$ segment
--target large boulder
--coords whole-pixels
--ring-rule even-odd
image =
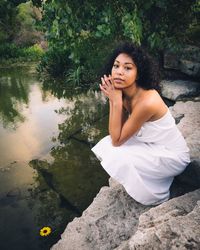
[[[200,200],[200,188],[199,190],[186,194],[185,195],[171,200],[156,207],[151,209],[145,213],[140,216],[138,229],[127,245],[128,247],[125,249],[136,250],[145,250],[154,249],[158,250],[179,249],[183,250],[192,249],[199,249],[200,245]],[[121,250],[124,248],[119,248],[117,249]]]
[[[183,102],[179,101],[181,102],[176,102],[175,106],[170,107],[172,114],[175,118],[182,116],[182,117],[177,125],[180,130],[185,138],[190,149],[190,155],[192,160],[196,159],[200,157],[200,130],[199,132],[200,124],[200,102],[195,102],[191,101]]]
[[[197,96],[200,94],[200,83],[192,81],[184,80],[164,80],[161,82],[162,86],[162,96],[170,100],[175,101],[180,100],[184,97],[188,97]]]
[[[171,112],[174,117],[178,122],[178,127],[182,133],[186,140],[188,146],[190,150],[191,162],[187,167],[183,173],[176,177],[171,188],[171,196],[174,197],[195,189],[200,188],[200,134],[199,130],[200,124],[200,102],[186,101],[188,102],[176,102],[175,106],[170,107]]]
[[[178,70],[190,76],[196,77],[200,77],[200,48],[196,46],[192,46],[188,45],[189,46],[186,46],[179,51],[171,51],[169,50],[164,53],[164,68],[169,69],[173,69]]]
[[[138,219],[141,214],[150,208],[140,204],[132,199],[125,191],[122,186],[118,184],[114,185],[112,183],[111,187],[103,187],[98,194],[91,205],[85,210],[80,218],[75,218],[73,222],[69,223],[65,231],[61,236],[61,240],[51,248],[54,250],[93,250],[95,249],[108,250],[116,248],[122,241],[126,241],[128,239],[136,232],[138,223]]]

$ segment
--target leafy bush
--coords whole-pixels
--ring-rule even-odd
[[[49,46],[49,50],[43,59],[40,69],[48,69],[48,72],[54,75],[63,74],[70,66],[73,70],[69,71],[70,77],[77,75],[77,69],[81,67],[80,81],[87,78],[86,73],[91,72],[90,76],[95,78],[106,56],[114,46],[114,44],[122,40],[130,40],[148,48],[153,52],[159,52],[167,48],[176,48],[181,44],[188,41],[187,33],[182,31],[190,29],[193,24],[198,23],[199,17],[199,0],[134,0],[125,0],[109,1],[111,0],[93,1],[88,0],[84,1],[47,0],[43,4],[43,25],[46,31]]]
[[[32,60],[36,60],[41,58],[41,57],[44,53],[43,49],[37,44],[36,44],[32,46],[27,48],[22,49],[22,53],[24,57],[29,58]]]
[[[41,62],[37,69],[40,72],[44,71],[51,75],[55,77],[58,76],[64,75],[66,71],[70,66],[71,65],[71,61],[69,58],[69,51],[58,47],[53,47],[55,48],[50,48],[44,55],[41,60]]]
[[[30,47],[24,48],[17,47],[15,44],[1,44],[0,47],[0,58],[3,59],[10,59],[14,58],[16,59],[21,58],[21,59],[23,58],[28,61],[39,60],[44,53],[43,49],[38,45],[36,44]]]
[[[16,22],[18,26],[18,32],[15,32],[15,33],[12,40],[15,44],[25,47],[23,46],[31,46],[35,44],[35,43],[39,43],[43,38],[43,34],[42,32],[37,30],[38,26],[37,23],[40,17],[39,15],[40,13],[41,12],[32,5],[31,1],[29,1],[25,3],[21,3],[21,4],[17,6],[17,9]]]
[[[3,59],[16,58],[22,56],[23,56],[23,51],[14,44],[0,44],[0,58]]]

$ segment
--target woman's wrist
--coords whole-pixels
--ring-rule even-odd
[[[110,102],[112,103],[111,104],[114,106],[122,106],[123,104],[122,100],[114,100]]]

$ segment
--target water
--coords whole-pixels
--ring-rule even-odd
[[[108,176],[102,169],[98,161],[90,149],[98,140],[107,134],[107,105],[99,93],[91,91],[83,93],[75,92],[70,88],[67,89],[64,83],[50,81],[42,83],[34,72],[34,67],[20,67],[16,68],[0,69],[0,226],[0,250],[25,249],[35,250],[42,249],[49,249],[59,238],[68,223],[75,217],[80,216],[83,210],[87,208],[102,186],[107,184]],[[52,232],[49,236],[41,237],[39,233],[44,226],[51,226]]]

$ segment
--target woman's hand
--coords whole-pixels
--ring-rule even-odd
[[[111,102],[120,101],[122,101],[122,91],[120,89],[116,89],[114,86],[113,81],[111,76],[107,77],[105,74],[104,77],[101,77],[102,84],[99,85],[101,90],[104,94],[104,95],[108,97]]]

